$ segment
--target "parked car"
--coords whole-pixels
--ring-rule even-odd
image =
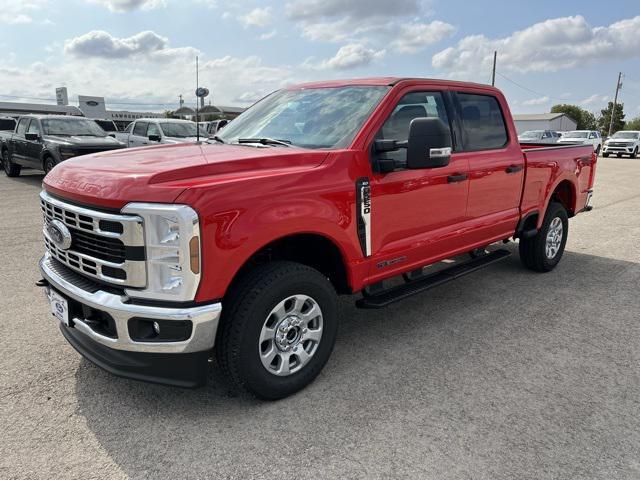
[[[574,131],[570,131],[563,133],[562,137],[557,142],[561,144],[565,143],[582,144],[589,144],[593,146],[593,150],[599,155],[602,145],[602,138],[599,131],[581,130],[576,130]]]
[[[603,156],[608,158],[610,154],[615,154],[619,159],[624,155],[629,155],[630,158],[637,158],[640,147],[640,131],[618,131],[604,142]]]
[[[51,305],[65,339],[90,361],[119,376],[188,387],[204,384],[211,355],[234,385],[261,398],[277,399],[301,389],[316,377],[330,356],[337,335],[338,315],[337,294],[361,294],[359,308],[381,308],[508,257],[511,251],[493,246],[517,238],[523,266],[540,273],[555,269],[563,254],[571,216],[589,210],[597,158],[590,145],[548,146],[520,144],[504,94],[490,86],[441,80],[380,78],[359,80],[337,80],[284,88],[252,106],[223,130],[214,144],[151,147],[103,155],[110,169],[99,166],[91,156],[66,162],[44,179],[41,200],[45,217],[45,255],[39,263]],[[422,268],[454,257],[458,261],[435,273]],[[66,219],[84,218],[82,226]]]
[[[34,115],[21,116],[12,134],[3,140],[1,147],[3,167],[7,176],[14,177],[19,175],[23,167],[32,168],[49,172],[59,163],[74,157],[100,152],[124,148],[122,143],[107,135],[93,120],[82,117]]]
[[[119,131],[114,121],[107,119],[94,119],[95,123],[99,125],[107,134],[111,134],[111,136]]]
[[[129,147],[137,147],[158,144],[170,144],[195,142],[197,138],[196,123],[188,120],[174,119],[149,118],[147,119],[139,119],[129,124],[123,132],[116,134],[116,138],[124,143]],[[201,127],[200,134],[203,140],[209,137],[205,129]]]
[[[223,119],[219,120],[213,121],[208,125],[207,132],[211,138],[217,134],[217,133],[229,123],[229,120]]]
[[[558,139],[561,137],[559,133],[552,130],[532,130],[530,131],[526,131],[518,135],[518,139],[520,142],[531,143],[543,143],[550,144],[557,143]]]

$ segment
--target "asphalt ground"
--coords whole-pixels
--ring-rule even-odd
[[[27,174],[15,180],[0,176],[2,265],[0,269],[0,479],[236,478],[345,479],[358,478],[483,479],[640,479],[640,203],[640,161],[614,158],[599,160],[593,211],[571,220],[568,246],[559,268],[548,274],[537,274],[521,268],[515,243],[508,246],[515,255],[484,270],[382,310],[365,311],[354,308],[354,298],[342,298],[340,305],[341,326],[333,355],[319,378],[302,392],[282,401],[266,403],[234,395],[214,370],[212,384],[200,390],[183,390],[116,378],[85,361],[62,338],[42,291],[34,285],[39,278],[37,262],[43,251],[38,193],[43,175]]]

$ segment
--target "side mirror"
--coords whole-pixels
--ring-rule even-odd
[[[114,138],[114,139],[116,138],[116,134],[114,133],[109,133],[108,136]]]
[[[152,134],[148,136],[148,139],[151,141],[160,142],[161,140],[161,136],[156,134]]]
[[[434,168],[448,166],[452,152],[451,133],[449,128],[440,118],[430,117],[428,118],[416,118],[411,121],[407,146],[407,168],[411,169]]]
[[[25,133],[25,139],[29,141],[37,141],[39,137],[39,136],[37,133]]]

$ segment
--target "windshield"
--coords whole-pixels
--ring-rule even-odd
[[[588,134],[589,132],[576,131],[572,131],[564,134],[563,135],[564,138],[588,138]]]
[[[520,138],[527,139],[536,139],[540,137],[541,132],[533,131],[528,131],[519,135]]]
[[[278,91],[262,100],[246,111],[220,131],[219,137],[227,143],[237,143],[239,139],[253,139],[268,138],[285,141],[294,145],[309,148],[343,148],[349,145],[360,128],[388,90],[387,86],[379,87],[351,86],[335,88],[315,88]]]
[[[197,137],[196,124],[192,122],[161,122],[159,124],[163,132],[166,137],[173,137],[180,138]],[[206,130],[201,124],[199,127],[200,131],[200,135],[207,135]]]
[[[46,118],[41,120],[44,134],[49,135],[76,136],[91,136],[106,137],[107,135],[105,131],[92,120],[86,119],[78,119]]]
[[[618,139],[638,139],[640,135],[640,133],[638,132],[629,132],[619,131],[614,134],[611,138]]]
[[[114,122],[106,120],[95,120],[96,123],[106,131],[117,131],[117,129]]]

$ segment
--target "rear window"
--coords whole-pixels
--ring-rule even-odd
[[[15,120],[11,119],[0,119],[0,130],[3,131],[9,131],[7,130],[13,131],[15,128],[15,124],[16,124]]]
[[[465,151],[473,151],[503,148],[507,144],[508,136],[504,118],[497,99],[494,96],[462,93],[457,94],[460,105]]]

